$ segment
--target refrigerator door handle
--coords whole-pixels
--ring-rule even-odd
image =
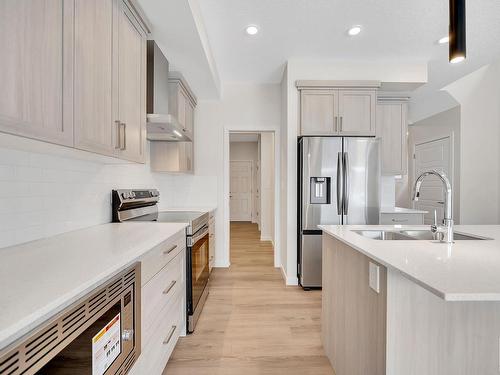
[[[343,158],[343,205],[343,214],[346,215],[348,214],[349,198],[349,160],[348,153],[344,151]]]
[[[343,183],[343,173],[342,169],[343,164],[342,159],[342,153],[338,151],[337,166],[337,211],[338,215],[342,215],[343,205],[343,193],[342,195],[344,181]]]

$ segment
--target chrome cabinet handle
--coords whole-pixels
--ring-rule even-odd
[[[117,127],[117,133],[116,140],[115,149],[121,149],[121,123],[118,119],[117,121],[116,119],[115,124]]]
[[[177,248],[177,245],[175,245],[173,246],[167,250],[166,250],[162,253],[165,255],[167,255],[169,254]]]
[[[343,180],[343,176],[341,158],[341,152],[338,152],[337,167],[337,211],[338,215],[342,215],[342,201],[343,199],[342,194]]]
[[[175,285],[176,283],[175,279],[174,281],[172,281],[170,285],[163,291],[163,294],[168,294]]]
[[[407,219],[394,219],[393,217],[392,222],[401,223],[406,222],[409,220]]]
[[[122,135],[123,143],[122,147],[119,149],[123,150],[126,150],[126,143],[127,145],[126,138],[126,123],[120,123],[121,128],[122,126],[123,131]]]
[[[344,151],[343,164],[343,174],[344,172],[343,181],[343,211],[344,215],[348,215],[349,193],[349,185],[348,187],[349,181],[349,162],[348,153]]]
[[[340,116],[340,132],[344,131],[343,130],[343,116]]]
[[[168,335],[166,339],[163,342],[163,344],[168,344],[170,341],[177,327],[177,326],[173,325],[175,326],[172,326],[171,330]]]

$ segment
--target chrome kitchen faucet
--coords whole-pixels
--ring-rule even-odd
[[[419,198],[421,185],[425,177],[432,175],[437,176],[442,182],[446,190],[445,199],[445,208],[443,225],[438,225],[436,218],[434,224],[430,227],[433,234],[441,233],[443,237],[439,240],[442,242],[453,243],[453,228],[452,205],[452,189],[451,184],[446,174],[434,170],[430,170],[422,173],[415,182],[413,200],[417,202]]]

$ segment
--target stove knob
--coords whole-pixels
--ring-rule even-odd
[[[131,199],[132,198],[135,198],[136,196],[135,192],[132,191],[130,194]]]
[[[128,193],[125,192],[121,194],[123,199],[128,199]]]

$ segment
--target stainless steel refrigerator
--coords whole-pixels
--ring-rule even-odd
[[[322,232],[317,226],[321,224],[378,224],[380,207],[380,170],[379,141],[373,138],[343,137],[301,137],[298,141],[298,259],[298,279],[303,288],[321,288],[322,276]]]

